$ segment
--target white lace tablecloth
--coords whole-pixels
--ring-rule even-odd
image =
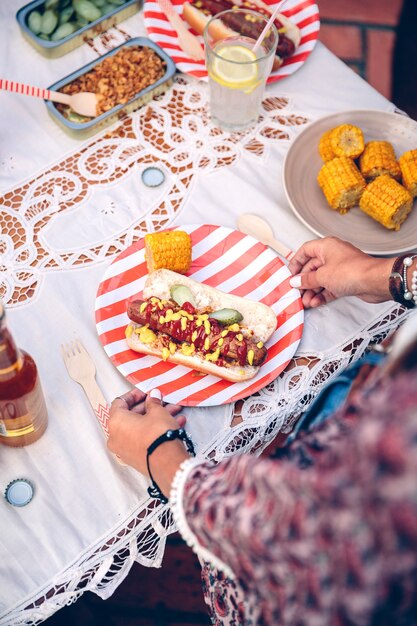
[[[94,319],[94,297],[103,272],[116,254],[149,230],[188,223],[216,223],[235,228],[238,214],[252,211],[270,220],[277,237],[294,249],[313,236],[290,211],[281,183],[282,161],[292,140],[308,123],[331,112],[359,108],[393,110],[393,106],[319,44],[301,71],[267,88],[262,119],[254,131],[232,136],[213,127],[207,117],[207,85],[179,75],[172,89],[156,101],[84,143],[70,138],[48,117],[43,101],[1,92],[0,140],[0,290],[8,309],[8,323],[20,346],[30,352],[37,362],[49,410],[49,425],[45,436],[27,449],[0,449],[0,490],[16,477],[26,477],[35,484],[35,499],[25,508],[13,508],[2,498],[0,502],[0,624],[37,624],[88,589],[107,599],[123,579],[135,560],[146,566],[161,566],[166,535],[174,530],[168,507],[158,507],[146,496],[146,482],[138,473],[117,463],[106,451],[105,438],[81,388],[68,377],[60,355],[60,343],[79,337],[97,363],[97,380],[109,401],[130,387],[106,357],[97,336]],[[261,450],[280,431],[290,430],[292,417],[307,405],[325,382],[398,323],[397,305],[367,305],[352,298],[306,313],[304,335],[291,369],[259,393],[243,402],[241,423],[231,428],[232,406],[187,409],[188,429],[200,453],[222,458],[241,450]],[[106,44],[99,38],[56,60],[43,59],[21,36],[14,15],[23,2],[0,3],[0,38],[1,77],[47,86],[132,35],[145,34],[141,13],[112,30]],[[165,171],[166,182],[156,190],[144,187],[140,179],[143,168],[153,163]]]

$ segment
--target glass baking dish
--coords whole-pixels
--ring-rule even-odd
[[[120,50],[129,46],[136,46],[149,48],[155,52],[165,64],[165,74],[152,84],[140,91],[126,103],[120,104],[94,118],[83,118],[74,114],[75,121],[67,118],[52,101],[45,101],[49,113],[56,122],[62,127],[65,132],[73,137],[83,139],[92,135],[133,111],[147,103],[153,98],[167,90],[173,84],[173,77],[176,71],[175,65],[171,58],[155,43],[145,37],[136,37],[117,47],[50,86],[49,90],[58,91],[91,70],[106,58],[114,55]]]
[[[98,12],[106,11],[94,21],[86,22],[86,18],[80,17],[75,22],[74,13],[67,21],[80,26],[75,31],[64,37],[55,41],[43,38],[50,35],[36,34],[29,28],[28,21],[33,12],[44,14],[45,9],[59,14],[61,21],[61,14],[72,5],[71,0],[56,0],[56,5],[54,0],[34,0],[20,9],[15,15],[23,35],[36,50],[43,55],[50,58],[56,58],[66,54],[81,45],[88,39],[96,36],[135,14],[141,7],[141,0],[113,0],[113,2],[104,2],[104,0],[96,0],[97,5],[101,4],[101,9],[97,7]],[[57,10],[62,6],[61,13]],[[51,34],[56,33],[56,27]],[[91,5],[90,0],[87,5]]]

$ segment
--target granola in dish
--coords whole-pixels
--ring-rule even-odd
[[[89,71],[62,88],[61,92],[71,95],[85,91],[98,94],[97,116],[110,110],[118,105],[127,103],[145,88],[157,82],[164,74],[166,70],[166,64],[152,48],[137,46],[126,46],[113,55],[106,58]],[[64,105],[57,105],[60,111],[67,117],[72,113],[70,109]],[[89,118],[79,120],[84,121]]]

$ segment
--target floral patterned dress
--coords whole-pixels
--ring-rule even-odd
[[[279,459],[259,459],[244,455],[215,465],[192,461],[184,468],[173,509],[184,537],[206,561],[203,567],[203,587],[213,624],[237,626],[401,626],[417,624],[417,371],[413,370],[385,383],[378,381],[355,396],[333,419],[282,452]]]

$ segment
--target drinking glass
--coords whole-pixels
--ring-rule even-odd
[[[254,11],[243,9],[234,9],[222,12],[213,17],[207,24],[204,31],[204,38],[210,94],[210,113],[213,122],[223,129],[231,131],[240,131],[256,123],[258,119],[266,82],[271,71],[278,40],[278,33],[274,24],[270,27],[257,51],[253,53],[253,46],[269,20],[265,16]]]

